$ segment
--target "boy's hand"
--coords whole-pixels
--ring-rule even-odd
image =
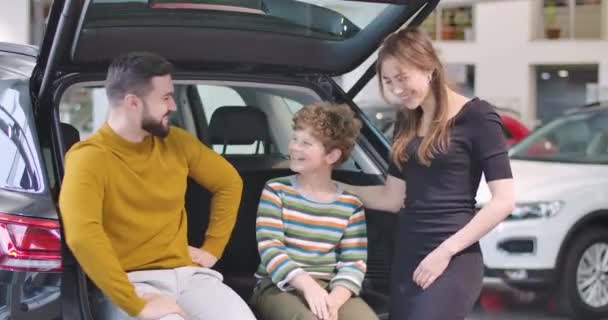
[[[324,289],[306,272],[302,272],[291,280],[290,282],[294,287],[302,292],[307,303],[310,309],[317,319],[324,320],[330,319],[330,314],[327,306],[326,299],[328,292]]]
[[[316,317],[323,320],[330,319],[330,312],[327,306],[326,299],[328,295],[327,291],[315,282],[314,282],[307,286],[303,292],[305,300],[306,300],[311,310]]]
[[[340,307],[338,302],[335,297],[330,294],[326,297],[326,302],[329,313],[329,318],[326,320],[337,320]]]
[[[332,291],[326,298],[326,303],[329,310],[330,314],[329,320],[338,320],[338,315],[339,309],[345,304],[352,295],[351,291],[345,288],[340,286],[336,286]]]
[[[205,251],[201,249],[189,246],[188,247],[188,251],[192,261],[198,264],[203,267],[209,268],[213,267],[218,260],[217,258],[208,252]]]

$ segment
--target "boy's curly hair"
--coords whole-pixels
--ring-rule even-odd
[[[357,138],[360,132],[362,125],[360,120],[356,118],[355,113],[346,105],[327,102],[317,102],[304,107],[294,115],[292,127],[295,130],[301,130],[310,129],[312,135],[322,143],[327,152],[329,152],[334,149],[339,149],[342,153],[341,157],[335,164],[336,166],[341,164],[348,159],[354,147]]]

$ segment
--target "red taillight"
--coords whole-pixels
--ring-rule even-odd
[[[23,271],[43,271],[48,272],[61,270],[61,240],[58,221],[53,220],[24,217],[15,215],[0,213],[0,270]]]

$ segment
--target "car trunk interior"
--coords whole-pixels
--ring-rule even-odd
[[[223,156],[233,164],[243,179],[244,187],[236,224],[223,256],[214,268],[223,273],[225,283],[238,293],[245,301],[249,300],[256,282],[254,274],[260,261],[255,234],[255,223],[260,195],[266,181],[274,178],[294,174],[289,168],[285,155],[277,153],[268,137],[269,125],[266,121],[258,126],[250,124],[258,120],[247,115],[262,112],[253,108],[240,108],[223,119],[222,127],[213,126],[219,116],[206,114],[202,107],[204,103],[194,85],[184,85],[177,81],[176,90],[176,101],[178,101],[178,110],[190,110],[196,121],[190,121],[202,142],[210,146],[220,143],[237,143],[243,139],[262,141],[267,146],[254,154],[227,154]],[[388,213],[366,210],[368,233],[368,267],[362,296],[379,315],[387,316],[388,306],[388,280],[396,215]],[[202,245],[209,220],[211,193],[189,178],[185,201],[188,223],[188,240],[190,245],[198,247]],[[81,285],[76,288],[65,288],[64,298],[74,299],[93,311],[93,316],[98,313],[96,307],[100,294],[93,283],[84,280],[84,276],[66,246],[64,253],[64,259],[67,263],[64,269],[64,283],[80,278]],[[383,177],[375,173],[366,173],[360,170],[335,170],[334,179],[351,184],[367,185],[383,183]],[[80,139],[78,130],[68,123],[61,123],[60,127],[66,149]],[[247,99],[254,97],[256,89],[242,85],[236,89]],[[282,85],[265,83],[263,91],[270,94],[280,94]],[[305,99],[335,99],[319,88],[313,88],[320,96]],[[225,130],[225,127],[238,126],[243,127],[242,123],[250,123],[246,127],[259,129]],[[315,87],[308,81],[299,82],[292,79],[290,85],[297,83],[302,86]],[[171,124],[183,127],[186,121],[175,118]],[[220,85],[223,81],[216,81],[213,85]],[[102,82],[96,81],[96,86],[100,87]],[[265,77],[263,81],[269,81],[270,77]],[[285,83],[281,79],[275,83]],[[61,97],[63,93],[58,92],[57,96]],[[233,79],[234,75],[226,77]]]

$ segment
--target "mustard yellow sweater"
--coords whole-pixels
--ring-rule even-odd
[[[187,250],[187,218],[185,210],[185,194],[188,175],[212,193],[209,224],[202,249],[220,258],[234,227],[242,190],[242,181],[235,169],[219,155],[205,146],[196,138],[182,129],[171,127],[169,136],[164,139],[149,136],[139,143],[133,143],[121,138],[106,124],[88,139],[75,145],[66,156],[65,174],[59,201],[67,244],[86,273],[101,290],[118,306],[132,316],[139,314],[146,303],[136,295],[133,285],[128,280],[126,272],[135,270],[171,268],[193,265]],[[206,214],[207,208],[200,208],[201,212],[192,214]]]

